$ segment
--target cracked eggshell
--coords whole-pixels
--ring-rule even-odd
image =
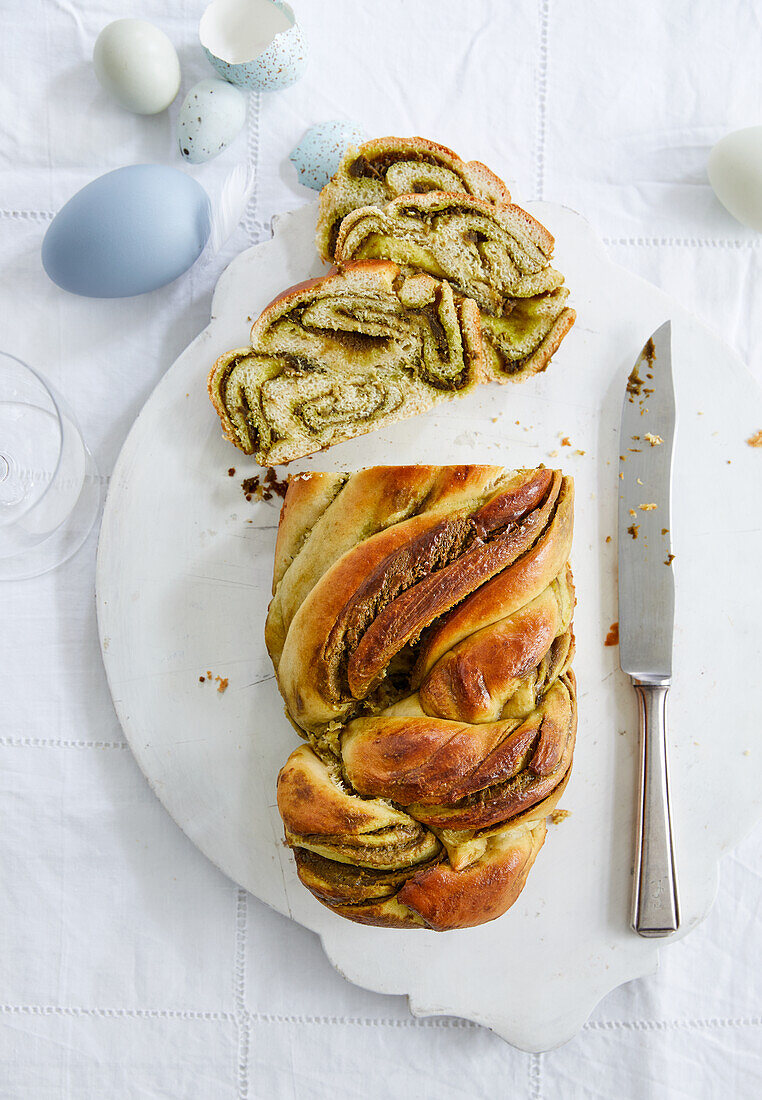
[[[305,186],[319,191],[325,186],[338,169],[341,159],[349,147],[362,144],[369,136],[358,124],[343,120],[333,120],[317,124],[309,129],[289,157],[295,167],[301,183]]]
[[[197,83],[188,93],[180,109],[177,125],[177,135],[180,152],[184,159],[194,164],[205,162],[215,157],[231,144],[242,128],[246,119],[246,100],[243,94],[227,82],[216,78],[208,78]]]
[[[203,14],[199,28],[200,41],[208,60],[224,79],[238,86],[265,91],[287,88],[301,78],[307,63],[307,43],[290,5],[282,0],[213,0]]]
[[[164,110],[174,101],[180,86],[180,67],[177,53],[171,41],[163,31],[145,20],[125,18],[110,23],[100,32],[94,47],[93,62],[96,75],[101,85],[122,107],[137,114],[152,115]]]

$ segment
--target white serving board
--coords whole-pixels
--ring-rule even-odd
[[[529,209],[556,235],[556,264],[565,273],[579,320],[546,373],[521,385],[489,386],[428,414],[292,464],[288,469],[353,469],[375,463],[488,462],[511,466],[560,465],[576,478],[577,500],[573,563],[578,600],[575,622],[580,721],[572,779],[561,803],[572,815],[551,829],[523,893],[508,915],[479,928],[449,933],[376,929],[352,924],[321,906],[298,882],[275,804],[276,774],[298,739],[285,717],[262,639],[280,501],[246,503],[239,482],[258,468],[223,439],[204,386],[208,369],[219,353],[247,343],[250,321],[282,288],[321,270],[313,247],[314,204],[278,220],[274,239],[240,255],[224,273],[215,292],[211,323],[176,361],[147,402],[127,439],[112,478],[98,547],[97,600],[103,655],[115,706],[139,765],[170,814],[209,858],[251,893],[319,934],[331,962],[350,980],[375,991],[409,995],[412,1013],[460,1015],[488,1026],[519,1048],[545,1050],[572,1037],[607,990],[656,969],[659,943],[638,938],[629,928],[636,776],[636,701],[613,648],[603,646],[609,626],[616,618],[616,515],[619,415],[626,377],[649,333],[671,316],[678,410],[673,519],[677,595],[674,682],[670,698],[670,753],[683,936],[706,916],[716,891],[718,858],[757,820],[762,804],[762,758],[757,680],[762,661],[762,590],[756,580],[762,553],[762,455],[743,442],[762,422],[762,394],[738,358],[722,342],[661,292],[611,263],[587,222],[563,206],[532,204]],[[230,681],[223,695],[198,678],[209,671]]]

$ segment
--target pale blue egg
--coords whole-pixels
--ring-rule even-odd
[[[47,274],[58,286],[72,293],[95,298],[126,297],[145,293],[173,281],[193,264],[205,247],[211,229],[211,205],[205,190],[191,177],[172,167],[146,164],[123,167],[97,178],[72,197],[53,219],[42,244],[42,263]]]
[[[213,0],[203,13],[199,27],[200,42],[209,61],[223,79],[239,86],[262,91],[276,90],[288,87],[300,79],[307,65],[308,49],[305,37],[290,5],[284,0]]]
[[[357,146],[367,140],[368,135],[358,124],[348,121],[334,120],[321,123],[311,127],[289,156],[296,169],[301,183],[315,190],[321,190],[335,173],[347,149],[351,146]]]

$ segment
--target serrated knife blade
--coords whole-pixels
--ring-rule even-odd
[[[674,612],[674,581],[670,505],[676,410],[672,371],[671,322],[667,321],[648,339],[628,378],[622,409],[618,490],[619,642],[620,666],[631,678],[638,696],[640,732],[640,793],[634,876],[632,926],[640,935],[651,937],[670,935],[680,926],[669,793],[666,727],[666,697],[671,684]]]

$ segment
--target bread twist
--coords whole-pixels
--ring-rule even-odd
[[[480,162],[465,162],[450,149],[419,137],[405,138],[384,137],[374,139],[348,151],[331,181],[321,192],[317,237],[318,251],[324,260],[333,260],[336,241],[343,217],[355,208],[382,205],[399,195],[432,191],[462,192],[493,202],[511,203],[510,193],[504,183]]]
[[[396,263],[369,260],[289,289],[265,309],[251,329],[251,346],[226,353],[213,365],[208,382],[209,393],[228,439],[263,465],[276,465],[424,411],[486,379],[483,369],[478,306],[468,299],[456,300],[449,285],[423,274],[403,278]]]
[[[575,682],[571,671],[574,592],[568,562],[573,524],[573,483],[559,472],[545,469],[510,471],[495,466],[376,467],[353,474],[299,474],[291,480],[282,511],[275,556],[273,596],[266,623],[266,640],[290,721],[309,742],[292,753],[278,778],[278,804],[301,881],[330,909],[359,923],[444,930],[479,924],[499,916],[515,901],[546,835],[545,817],[555,807],[570,774],[576,724]]]
[[[491,378],[498,381],[517,381],[543,370],[573,324],[576,313],[566,305],[569,294],[562,275],[549,265],[555,240],[543,226],[518,206],[489,202],[465,194],[431,193],[403,195],[380,208],[368,207],[351,211],[342,221],[335,248],[335,261],[339,265],[358,260],[376,258],[394,260],[408,273],[420,270],[450,283],[458,294],[472,298],[480,307],[486,366]]]

